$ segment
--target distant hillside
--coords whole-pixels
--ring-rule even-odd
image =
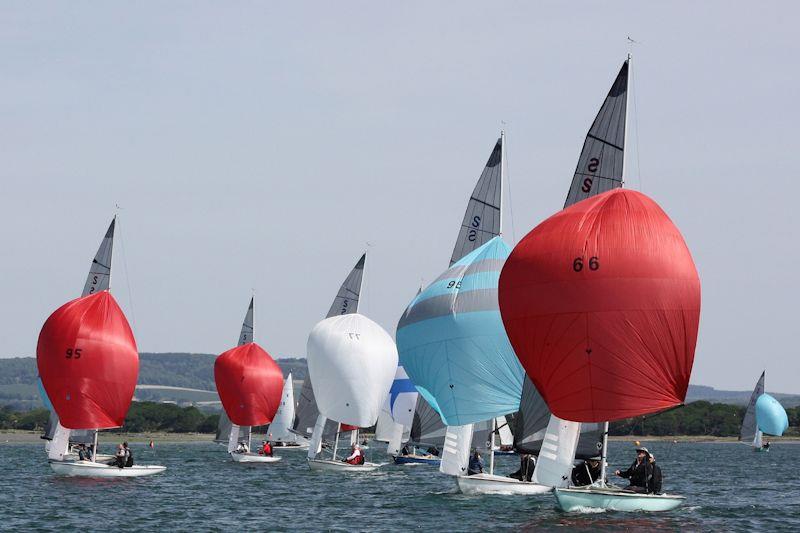
[[[140,353],[140,361],[139,384],[154,385],[216,391],[213,375],[213,366],[216,355],[208,354],[166,353]],[[35,358],[18,358],[0,359],[0,405],[10,405],[17,409],[29,409],[43,406],[36,387],[37,370]],[[169,399],[176,400],[209,400],[208,395],[147,390],[137,392],[137,397],[142,399],[157,400]],[[286,376],[291,371],[295,380],[301,385],[307,374],[306,360],[298,358],[282,358],[276,360]]]
[[[216,355],[180,353],[141,353],[139,384],[214,391],[213,366]],[[35,386],[37,374],[35,358],[0,359],[0,405],[10,405],[17,409],[29,409],[43,406]],[[728,391],[700,385],[689,385],[687,403],[701,400],[734,405],[745,405],[749,399],[752,391]],[[158,401],[165,400],[205,402],[209,400],[209,394],[156,390],[137,390],[137,399]],[[307,364],[305,358],[281,358],[276,360],[286,376],[291,371],[297,388],[307,377]],[[800,395],[769,392],[787,407],[800,406]]]

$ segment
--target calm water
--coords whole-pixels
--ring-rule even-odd
[[[800,531],[800,471],[797,467],[800,445],[774,445],[770,453],[758,454],[739,444],[689,444],[647,443],[664,469],[665,489],[689,496],[686,506],[674,512],[658,515],[616,513],[568,514],[556,510],[554,496],[465,496],[455,493],[453,480],[426,466],[388,466],[375,473],[355,475],[309,472],[303,452],[283,452],[283,462],[260,467],[235,464],[228,459],[222,447],[209,443],[157,444],[155,455],[144,445],[134,445],[136,460],[168,465],[166,473],[149,478],[122,480],[96,480],[56,477],[46,463],[39,444],[0,445],[0,529],[59,531],[96,529],[124,531],[147,530],[175,531],[312,530],[401,530],[450,531],[550,529],[668,531],[685,530]],[[626,467],[633,456],[631,444],[611,443],[612,468]],[[501,473],[516,469],[517,457],[498,457]]]

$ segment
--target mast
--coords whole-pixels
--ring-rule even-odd
[[[494,475],[494,461],[495,457],[494,453],[495,441],[495,432],[497,427],[497,423],[496,418],[493,418],[492,421],[491,435],[490,444],[490,458],[489,471],[490,475]]]
[[[623,136],[623,147],[627,146],[629,111],[629,100],[626,96],[625,103],[625,116]],[[625,182],[627,175],[627,169],[625,151],[623,151],[621,181],[621,187],[624,187]],[[628,70],[628,79],[629,81],[632,75],[631,66],[631,60],[632,56],[629,52],[627,56]],[[637,143],[637,145],[637,151],[639,148]]]
[[[609,422],[607,421],[603,423],[602,449],[601,458],[601,467],[600,486],[605,486],[605,480],[607,467],[606,463],[607,455],[607,446],[608,438]]]

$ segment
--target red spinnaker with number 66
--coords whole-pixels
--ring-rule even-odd
[[[61,425],[69,429],[104,429],[122,426],[133,396],[138,377],[139,361],[135,339],[124,314],[111,294],[106,290],[70,301],[55,311],[45,322],[40,333],[37,346],[37,366],[45,391],[59,417]]]
[[[679,231],[660,207],[648,197],[632,190],[618,189],[576,203],[541,223],[519,242],[504,265],[499,282],[499,301],[503,322],[516,354],[552,412],[560,418],[580,422],[602,422],[653,413],[684,403],[694,357],[700,313],[700,281],[690,253]]]

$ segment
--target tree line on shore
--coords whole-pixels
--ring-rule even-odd
[[[679,408],[653,415],[612,422],[610,426],[610,434],[617,436],[631,435],[658,436],[706,436],[725,437],[738,436],[745,408],[734,405],[696,401]],[[215,433],[217,428],[220,414],[207,414],[195,407],[182,407],[171,403],[133,402],[127,416],[124,426],[112,431],[137,433],[158,432],[191,433]],[[47,422],[50,412],[44,408],[27,411],[16,411],[4,406],[0,410],[0,430],[18,429],[23,430],[42,430]],[[787,435],[800,435],[800,407],[787,409],[790,426]]]

